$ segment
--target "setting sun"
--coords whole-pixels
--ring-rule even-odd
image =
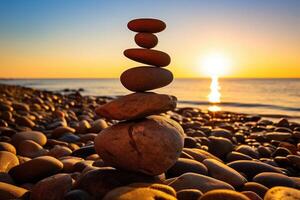
[[[219,53],[211,53],[202,57],[201,62],[201,71],[204,75],[212,77],[217,77],[226,75],[229,73],[229,69],[231,65],[230,59],[223,54]]]

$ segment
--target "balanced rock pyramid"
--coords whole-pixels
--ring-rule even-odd
[[[135,36],[135,43],[142,48],[134,48],[125,50],[124,55],[130,59],[145,64],[150,65],[131,68],[122,73],[120,79],[123,86],[134,93],[119,98],[101,106],[96,109],[97,114],[106,118],[116,120],[120,120],[120,122],[100,132],[95,139],[95,147],[96,151],[104,161],[110,165],[120,169],[143,173],[150,175],[158,175],[163,173],[173,165],[179,157],[183,148],[184,138],[184,132],[181,126],[176,122],[166,117],[156,115],[176,108],[177,98],[171,95],[152,93],[147,91],[163,87],[171,83],[173,79],[173,75],[169,70],[162,68],[170,64],[171,59],[169,55],[161,51],[150,49],[157,45],[159,39],[152,33],[157,33],[162,31],[166,28],[166,24],[162,21],[157,19],[142,18],[133,20],[128,23],[128,27],[131,31],[138,32]]]

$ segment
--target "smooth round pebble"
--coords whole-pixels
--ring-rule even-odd
[[[42,200],[40,199],[47,200],[59,200],[63,199],[65,194],[69,191],[71,190],[72,184],[72,179],[70,175],[68,174],[55,174],[57,175],[50,176],[40,181],[36,184],[34,186],[31,191],[30,199],[33,200]]]
[[[203,163],[208,169],[209,174],[212,176],[212,177],[230,184],[231,185],[236,188],[240,187],[246,183],[247,181],[245,177],[244,177],[238,172],[232,168],[227,166],[227,165],[222,163],[219,161],[212,159],[205,159],[203,162]]]
[[[275,186],[281,186],[292,187],[296,187],[297,184],[289,177],[283,174],[276,173],[270,172],[262,172],[264,173],[257,174],[253,179],[254,182],[257,182],[269,188],[271,188]]]
[[[136,34],[134,39],[137,45],[144,48],[148,48],[148,49],[152,48],[156,46],[158,42],[158,38],[154,34],[148,33],[138,33]]]
[[[279,187],[274,187],[269,190],[268,191],[266,194],[264,198],[264,200],[299,200],[300,198],[300,190],[292,188],[287,187],[283,187],[277,186]]]
[[[166,86],[172,82],[173,80],[173,75],[170,71],[166,69],[148,66],[143,66],[141,67],[137,67],[131,68],[123,72],[120,78],[122,85],[126,88],[131,91],[138,92],[143,92],[145,91],[157,89]]]
[[[16,150],[14,146],[9,143],[5,142],[0,142],[0,151],[5,151],[12,152],[10,153],[16,154]]]
[[[28,161],[12,168],[9,172],[9,173],[16,182],[20,183],[33,182],[49,176],[54,174],[58,172],[63,168],[63,164],[58,160],[53,157],[47,156],[41,156]]]
[[[235,191],[220,189],[216,189],[218,190],[213,190],[206,193],[198,200],[252,200],[245,195],[241,193]]]
[[[142,200],[156,199],[163,200],[176,200],[176,198],[175,197],[163,192],[162,191],[150,188],[142,188],[124,187],[119,187],[121,188],[117,188],[107,193],[103,199],[104,200],[131,200],[135,199]]]
[[[176,162],[166,173],[167,178],[176,177],[188,172],[192,172],[200,174],[207,175],[207,170],[206,166],[199,162],[191,159],[183,158],[179,158]]]
[[[95,139],[95,147],[96,151],[104,161],[115,167],[131,171],[136,171],[151,175],[157,175],[163,173],[173,165],[179,157],[183,148],[183,137],[184,133],[180,125],[176,122],[167,118],[159,116],[153,116],[137,121],[125,122],[114,125],[102,131]]]
[[[13,185],[6,183],[0,182],[0,199],[3,200],[13,199],[20,198],[29,190],[24,189],[24,188]]]
[[[175,180],[168,184],[172,187],[177,191],[179,191],[185,189],[197,189],[204,193],[205,193],[211,190],[220,189],[224,189],[235,190],[232,186],[227,183],[208,176],[198,174],[194,173],[186,173],[182,175],[174,179]]]
[[[230,167],[241,173],[243,173],[249,178],[251,178],[260,173],[265,172],[271,172],[282,173],[281,170],[273,166],[262,162],[251,160],[241,160],[237,161],[234,161],[227,164]]]
[[[198,200],[203,194],[202,192],[196,189],[183,189],[185,190],[181,190],[177,192],[177,196],[176,196],[178,200]]]
[[[19,143],[24,140],[32,140],[42,146],[44,146],[45,145],[47,141],[47,137],[41,132],[37,131],[22,131],[24,132],[19,132],[13,135],[12,138],[12,142],[17,149],[19,144]]]
[[[128,22],[127,27],[132,31],[136,32],[140,32],[155,33],[163,31],[166,28],[166,24],[162,21],[158,19],[148,18],[138,18],[140,19],[135,19]]]
[[[126,49],[123,53],[126,57],[137,62],[144,63],[142,64],[152,65],[158,67],[164,67],[169,65],[171,61],[171,60],[170,56],[166,53],[161,51],[149,49],[137,48],[134,48],[130,49]],[[147,76],[146,73],[145,76]]]
[[[19,161],[15,154],[12,153],[7,151],[0,151],[0,172],[5,172],[5,173],[7,172],[12,168],[18,165],[19,165]]]
[[[142,118],[151,115],[157,114],[171,110],[175,109],[177,102],[176,97],[168,95],[163,94],[149,93],[135,93],[126,95],[112,101],[96,108],[95,112],[99,115],[105,117],[109,119],[124,120],[128,120]]]

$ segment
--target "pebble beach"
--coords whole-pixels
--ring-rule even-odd
[[[179,108],[158,115],[173,120],[182,126],[184,133],[184,147],[178,159],[164,173],[152,175],[116,168],[107,163],[96,153],[94,140],[101,131],[119,122],[114,120],[101,117],[94,112],[97,107],[111,101],[110,97],[81,96],[79,91],[69,94],[63,94],[16,86],[0,85],[0,108],[1,112],[0,131],[0,199],[118,199],[114,197],[127,191],[126,195],[133,195],[137,199],[146,199],[145,196],[157,199],[267,199],[299,199],[300,193],[300,124],[283,119],[276,123],[263,119],[259,116],[252,116],[236,113],[222,111],[218,112],[210,112],[191,107]],[[155,165],[164,164],[164,154],[158,154],[160,161]],[[130,153],[122,155],[130,162]],[[106,143],[113,146],[113,141]]]
[[[226,111],[214,111],[202,110],[196,107],[177,107],[177,97],[169,94],[154,93],[152,90],[165,87],[173,81],[173,73],[166,68],[171,62],[170,56],[165,52],[153,49],[158,43],[157,33],[163,31],[167,25],[159,19],[142,18],[132,20],[127,25],[128,29],[136,33],[134,41],[141,48],[132,48],[124,50],[124,55],[130,59],[146,65],[129,68],[120,75],[120,83],[132,93],[113,98],[108,96],[85,96],[81,94],[82,90],[69,90],[68,94],[13,85],[0,84],[0,200],[14,199],[33,200],[182,200],[295,200],[300,198],[300,124],[284,118],[276,122],[258,116]]]

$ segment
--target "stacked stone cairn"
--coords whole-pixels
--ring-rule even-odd
[[[105,162],[119,169],[142,173],[153,176],[161,174],[165,172],[176,162],[180,155],[184,144],[184,132],[181,126],[176,122],[159,114],[175,109],[177,101],[176,97],[170,95],[153,93],[148,91],[163,87],[171,83],[173,79],[172,73],[168,70],[163,68],[170,64],[171,59],[169,55],[161,51],[150,49],[157,45],[159,39],[154,34],[162,31],[166,28],[166,24],[161,20],[145,18],[143,19],[136,19],[129,22],[128,27],[131,31],[138,32],[135,36],[135,43],[142,48],[134,48],[125,50],[124,55],[130,59],[150,66],[143,66],[131,68],[123,72],[120,79],[123,86],[134,93],[127,95],[121,97],[108,103],[96,108],[96,113],[101,116],[115,120],[119,120],[119,123],[103,130],[95,139],[95,150]]]

